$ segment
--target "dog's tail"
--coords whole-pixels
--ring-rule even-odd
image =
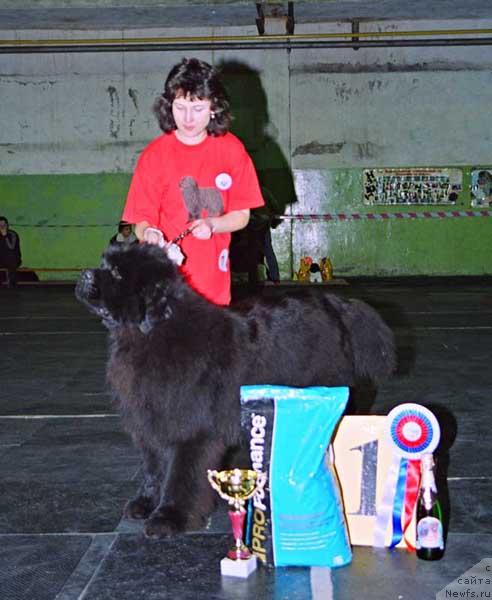
[[[377,311],[363,301],[352,299],[348,303],[343,314],[343,321],[351,336],[355,375],[359,380],[368,380],[376,384],[391,375],[396,370],[396,355],[394,335]]]

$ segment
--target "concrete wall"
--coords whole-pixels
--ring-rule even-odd
[[[489,250],[492,222],[488,217],[367,220],[366,212],[395,211],[394,207],[373,208],[363,204],[362,175],[364,167],[456,166],[463,169],[465,186],[455,210],[470,208],[469,179],[470,167],[491,165],[492,54],[487,47],[434,48],[263,50],[186,53],[223,66],[236,117],[234,131],[242,137],[256,164],[263,185],[268,188],[285,215],[356,213],[359,219],[325,221],[285,219],[272,235],[284,278],[289,278],[304,253],[316,259],[330,254],[338,275],[492,274],[492,258]],[[25,266],[78,267],[96,264],[119,219],[131,172],[139,152],[159,131],[151,112],[152,99],[161,91],[166,72],[184,53],[100,53],[0,55],[0,91],[2,118],[0,133],[0,214],[6,214],[22,237]],[[491,27],[492,21],[367,23],[364,29],[395,30]],[[117,37],[122,32],[42,32],[28,32],[33,37]],[[127,37],[150,35],[183,35],[183,30],[126,31]],[[295,32],[346,29],[346,24],[302,25]],[[257,33],[246,28],[215,30],[215,35]],[[203,28],[185,31],[187,36],[212,34]],[[27,33],[0,32],[0,37],[27,37]]]

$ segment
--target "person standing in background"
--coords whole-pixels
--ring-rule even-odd
[[[229,131],[231,116],[227,96],[217,71],[209,64],[195,58],[186,58],[172,68],[166,80],[163,93],[154,103],[154,110],[163,133],[146,147],[139,158],[132,180],[122,218],[135,224],[135,235],[143,242],[161,245],[182,236],[181,248],[186,260],[180,268],[190,286],[210,301],[220,305],[228,305],[231,298],[229,252],[231,233],[244,228],[248,223],[251,209],[264,204],[257,176],[252,162],[241,141]]]

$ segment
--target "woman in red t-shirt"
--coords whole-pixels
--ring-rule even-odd
[[[163,94],[155,101],[154,110],[163,133],[144,149],[136,165],[122,219],[136,224],[135,233],[142,242],[154,244],[172,240],[188,230],[180,245],[185,259],[181,269],[190,286],[211,301],[218,304],[230,304],[230,277],[229,256],[230,234],[245,227],[248,223],[251,209],[264,205],[254,166],[241,141],[229,131],[231,116],[226,93],[216,70],[206,62],[192,58],[183,60],[172,68],[166,80]]]

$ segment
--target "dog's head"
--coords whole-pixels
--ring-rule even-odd
[[[127,248],[111,247],[104,253],[100,268],[86,270],[81,273],[75,291],[76,298],[87,306],[89,310],[101,318],[105,326],[110,329],[131,324],[138,326],[143,333],[148,334],[156,323],[169,317],[172,311],[169,302],[171,291],[180,279],[175,266],[163,249],[145,244],[131,246]]]

